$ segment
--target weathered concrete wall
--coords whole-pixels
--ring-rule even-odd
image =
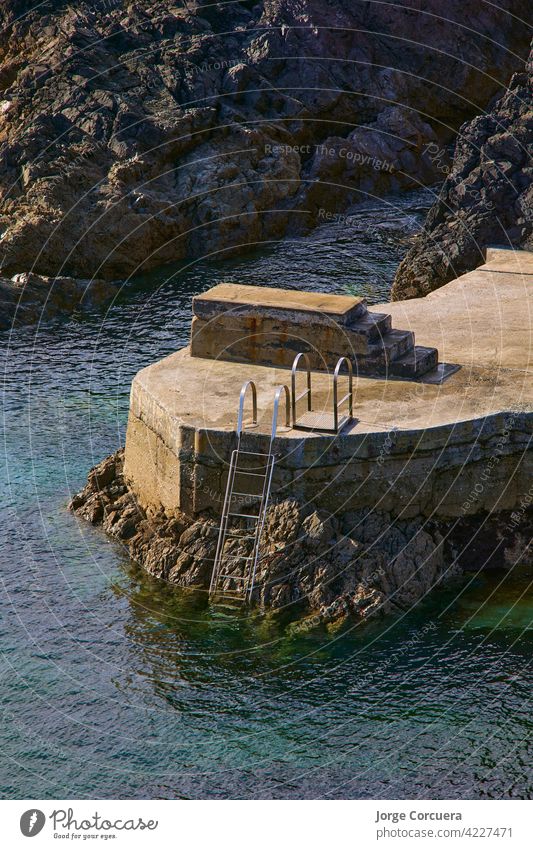
[[[341,512],[371,506],[404,518],[426,516],[455,517],[485,511],[513,509],[530,486],[533,470],[532,454],[533,412],[499,413],[479,419],[420,430],[354,434],[339,437],[289,438],[277,437],[278,455],[272,489],[281,497],[292,495],[333,512]],[[134,388],[126,444],[125,477],[143,506],[163,506],[169,515],[176,507],[191,515],[206,511],[220,513],[229,457],[236,443],[234,434],[222,431],[187,428],[159,410],[157,433],[143,421],[143,406],[147,408],[142,392]],[[268,447],[268,437],[250,433],[243,436],[243,446],[265,451]]]
[[[313,324],[295,326],[287,322],[262,318],[260,322],[255,318],[226,315],[206,322],[196,317],[193,319],[191,352],[196,356],[239,362],[255,362],[268,365],[290,368],[297,354],[303,352],[308,355],[311,370],[332,370],[341,356],[347,356],[352,362],[355,371],[379,374],[393,361],[413,349],[415,335],[407,331],[390,330],[390,316],[379,313],[369,313],[366,319],[358,322],[357,328],[341,327],[333,321]]]
[[[336,626],[352,614],[361,619],[409,609],[437,586],[460,577],[464,571],[482,568],[527,568],[531,563],[530,541],[533,528],[533,511],[526,506],[512,515],[506,511],[445,521],[421,519],[398,519],[378,509],[367,508],[338,515],[291,497],[269,504],[251,604],[306,617],[288,627],[299,630],[323,624]],[[70,509],[93,524],[102,524],[107,533],[124,543],[132,558],[153,575],[175,585],[208,592],[218,539],[218,518],[191,517],[178,510],[169,515],[159,508],[156,513],[142,508],[123,476],[123,451],[119,451],[90,471],[86,487],[71,500]],[[223,579],[221,591],[232,596],[242,588],[240,563],[251,555],[251,541],[246,536],[226,542],[229,556],[239,559],[228,564],[229,572]]]

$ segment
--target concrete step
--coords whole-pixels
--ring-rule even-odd
[[[368,311],[365,300],[360,298],[251,286],[221,284],[193,299],[194,314],[191,335],[191,354],[197,357],[249,363],[291,369],[296,354],[302,352],[307,354],[311,371],[333,371],[340,356],[350,356],[356,373],[378,376],[392,374],[416,376],[433,367],[433,355],[420,349],[417,357],[410,359],[415,345],[414,333],[392,327],[391,314]]]
[[[391,330],[382,337],[379,343],[368,344],[366,355],[356,354],[354,364],[354,372],[362,375],[385,376],[390,370],[390,364],[412,351],[414,347],[414,335],[411,331]]]
[[[436,348],[421,346],[415,346],[413,350],[394,360],[389,365],[389,370],[392,375],[407,378],[420,377],[436,367],[438,363],[438,351]]]
[[[413,349],[415,340],[413,332],[391,329],[379,342],[369,345],[367,357],[373,360],[381,361],[385,364],[389,364],[401,357]]]
[[[340,325],[346,326],[356,319],[365,315],[367,311],[365,298],[348,295],[333,295],[321,293],[228,283],[222,283],[193,298],[193,314],[200,319],[208,321],[225,315],[230,319],[235,316],[248,317],[258,322],[263,318],[279,320],[294,324],[304,324],[309,321],[329,324],[333,321]]]
[[[365,336],[369,341],[378,340],[390,331],[392,326],[392,319],[390,314],[366,312],[368,313],[363,317],[351,322],[347,330],[362,336]]]

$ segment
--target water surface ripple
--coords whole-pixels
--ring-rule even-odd
[[[227,617],[208,608],[203,594],[187,594],[148,577],[128,560],[122,547],[66,512],[69,496],[83,485],[88,468],[124,443],[130,381],[137,370],[187,343],[191,296],[222,280],[364,294],[371,303],[385,299],[406,239],[416,231],[431,197],[423,192],[359,208],[351,221],[326,224],[308,237],[281,243],[237,260],[166,267],[138,281],[107,312],[91,312],[2,335],[2,437],[4,442],[1,498],[0,552],[3,596],[1,628],[2,721],[0,786],[3,798],[397,798],[528,797],[533,792],[529,666],[533,648],[532,611],[527,574],[480,576],[441,593],[402,618],[291,639],[275,620],[258,616]]]

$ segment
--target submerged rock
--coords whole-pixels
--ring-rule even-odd
[[[474,556],[482,566],[515,566],[516,551],[502,549],[500,528],[514,520],[506,514],[466,518],[447,525],[420,519],[407,521],[392,519],[389,514],[369,509],[333,515],[291,497],[270,506],[267,515],[253,601],[262,608],[297,613],[301,621],[293,628],[305,630],[316,625],[341,622],[349,616],[364,619],[409,609],[439,585],[455,578],[471,568]],[[210,516],[191,517],[178,510],[171,517],[162,511],[149,513],[142,509],[123,477],[123,450],[101,462],[90,472],[86,487],[71,500],[70,509],[93,524],[102,524],[105,531],[125,544],[130,556],[154,576],[179,586],[208,590],[217,542],[217,521]],[[528,546],[525,538],[533,529],[533,515],[529,503],[520,519],[520,561],[527,557]],[[236,555],[250,553],[244,542],[237,539],[230,551]],[[228,577],[223,588],[230,591],[240,587],[237,580]],[[485,555],[489,547],[495,557],[492,563]]]
[[[50,277],[24,272],[15,275],[10,279],[0,277],[0,330],[8,329],[19,324],[33,323],[80,309],[102,304],[108,301],[118,293],[119,285],[99,279],[90,280],[76,279],[69,277]]]
[[[163,0],[28,4],[17,0],[4,0],[0,9],[0,141],[0,247],[3,272],[9,275],[30,269],[50,277],[117,278],[189,255],[240,249],[316,222],[324,208],[333,212],[369,195],[439,179],[439,169],[424,152],[427,143],[445,145],[459,125],[505,84],[527,49],[527,32],[520,18],[523,3],[513,0],[488,8],[472,0],[448,3],[442,18],[442,2],[381,4],[315,0],[214,3],[192,0],[185,7]]]
[[[466,272],[473,270],[484,262],[485,247],[495,245],[533,249],[533,44],[526,70],[513,76],[508,88],[487,113],[479,116],[462,128],[456,143],[453,162],[436,204],[430,210],[424,229],[398,268],[392,291],[394,299],[421,297]],[[438,159],[439,150],[437,145],[433,154]]]

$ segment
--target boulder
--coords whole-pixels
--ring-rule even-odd
[[[462,127],[456,142],[452,167],[442,166],[448,173],[438,199],[430,211],[422,233],[418,236],[397,270],[392,291],[393,299],[398,300],[423,296],[484,263],[486,246],[497,245],[527,249],[533,249],[533,44],[526,70],[513,76],[508,88],[489,110]],[[439,148],[429,149],[436,162],[441,163]]]
[[[0,276],[0,331],[19,324],[34,323],[77,310],[104,304],[112,299],[119,291],[120,285],[97,279],[77,279],[70,277],[50,277],[22,271],[9,279]]]
[[[256,3],[206,3],[193,0],[184,8],[169,0],[26,4],[18,0],[4,0],[0,9],[0,257],[5,276],[29,270],[49,278],[118,279],[185,256],[238,250],[315,224],[323,207],[339,212],[349,201],[439,178],[439,169],[425,153],[426,144],[447,145],[459,126],[505,85],[527,51],[527,30],[520,19],[523,3],[513,0],[488,8],[473,0],[450,1],[442,18],[442,2],[367,4],[338,0],[266,0]],[[518,151],[506,146],[502,153],[513,168]],[[41,314],[31,309],[17,314],[33,320]]]

